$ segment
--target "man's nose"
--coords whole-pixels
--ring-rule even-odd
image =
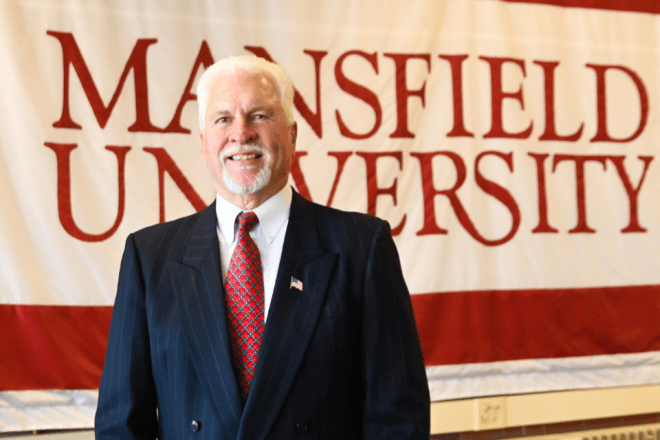
[[[230,141],[234,143],[241,144],[245,144],[255,140],[257,136],[256,132],[250,125],[246,119],[241,117],[235,119],[231,129],[230,136]]]

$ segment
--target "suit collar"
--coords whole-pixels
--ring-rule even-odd
[[[216,207],[216,203],[214,202],[203,210],[194,215],[196,219],[191,229],[189,237],[185,247],[181,263],[199,269],[206,259],[210,256],[210,252],[219,247],[214,245],[218,244],[217,235],[217,218],[215,217]]]

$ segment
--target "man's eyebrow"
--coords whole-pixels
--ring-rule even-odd
[[[252,107],[249,110],[249,112],[264,111],[272,112],[273,110],[272,106],[268,104],[259,104]]]
[[[271,116],[275,114],[274,110],[271,106],[267,105],[259,105],[248,109],[247,114],[249,115],[253,115],[257,113],[262,113],[270,117]]]

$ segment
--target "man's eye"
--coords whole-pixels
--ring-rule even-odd
[[[266,119],[267,116],[264,114],[255,114],[254,116],[253,114],[253,119],[257,120]]]
[[[218,123],[225,123],[229,121],[229,118],[225,116],[221,117],[218,117],[216,121]]]

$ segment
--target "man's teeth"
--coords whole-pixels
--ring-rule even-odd
[[[244,154],[242,155],[238,155],[230,156],[230,159],[233,160],[247,160],[256,159],[262,156],[259,154]]]

